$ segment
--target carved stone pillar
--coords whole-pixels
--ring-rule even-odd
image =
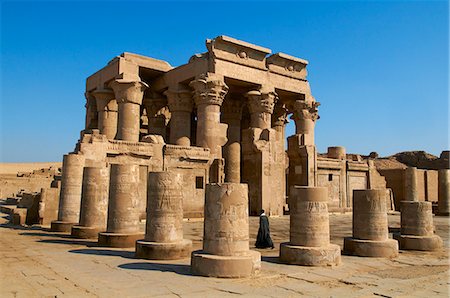
[[[317,107],[321,104],[310,99],[311,100],[296,100],[292,106],[293,114],[291,118],[295,121],[296,129],[296,134],[292,136],[288,137],[289,174],[289,182],[288,180],[289,187],[297,186],[317,186],[317,153],[314,141],[314,132],[315,122],[319,117]]]
[[[168,121],[170,118],[170,114],[169,110],[167,106],[167,102],[166,98],[154,93],[149,96],[144,97],[143,104],[146,110],[148,121],[148,134],[155,135],[161,135],[166,141],[166,129]]]
[[[96,100],[94,96],[90,92],[86,92],[85,94],[86,100],[85,109],[86,107],[86,112],[85,129],[96,129],[98,126]]]
[[[224,82],[222,78],[212,74],[205,74],[190,83],[190,85],[194,90],[194,100],[197,107],[197,137],[196,145],[200,147],[208,148],[211,150],[211,154],[216,159],[220,159],[222,156],[222,150],[221,148],[227,141],[226,133],[227,129],[227,125],[220,122],[220,109],[226,94],[228,90],[228,86]]]
[[[308,101],[296,100],[293,106],[293,114],[291,118],[295,121],[296,131],[296,135],[300,135],[301,139],[302,145],[315,145],[314,138],[314,129],[316,120],[320,118],[318,114],[318,106],[320,106],[319,102],[312,101]]]
[[[118,106],[118,125],[116,139],[135,142],[139,142],[140,118],[140,106],[142,103],[144,90],[149,86],[141,81],[131,81],[120,79],[118,79],[111,82],[110,86],[114,91]]]
[[[282,215],[282,205],[280,209],[278,202],[280,200],[273,197],[272,180],[278,178],[273,164],[276,144],[276,131],[271,128],[271,115],[273,111],[276,99],[276,92],[251,91],[244,95],[248,98],[248,106],[250,114],[250,127],[243,131],[242,139],[243,165],[243,182],[249,184],[249,189],[250,215],[257,215],[262,208],[270,215]]]
[[[273,202],[272,202],[274,207],[278,212],[281,215],[286,205],[286,168],[287,170],[285,147],[285,127],[288,122],[287,117],[287,109],[281,101],[278,101],[275,105],[272,117],[272,128],[276,131],[275,144],[275,151],[273,155],[273,164],[272,162],[275,178],[271,179]]]
[[[248,99],[248,106],[251,118],[250,127],[263,129],[267,129],[271,128],[271,114],[273,113],[276,97],[276,93],[274,92],[260,93],[262,92],[254,90],[247,93],[246,96]]]
[[[98,128],[102,134],[106,135],[108,139],[113,139],[116,137],[117,129],[117,121],[118,105],[115,99],[114,92],[109,89],[102,89],[93,91],[96,101],[96,106],[98,113]]]
[[[167,96],[168,106],[171,114],[170,127],[170,136],[169,143],[182,146],[191,146],[191,115],[193,107],[192,93],[188,90],[175,90],[170,88],[163,94]]]
[[[419,201],[418,192],[418,172],[416,167],[408,167],[405,171],[404,179],[404,184],[405,196],[404,200],[407,201]]]
[[[51,223],[51,230],[59,232],[71,232],[72,226],[78,223],[80,211],[83,174],[83,170],[85,162],[85,157],[80,154],[71,153],[71,154],[64,155],[63,162],[62,177],[58,213],[58,220]]]
[[[227,98],[224,103],[222,109],[222,121],[228,125],[228,133],[227,135],[228,141],[223,148],[223,156],[225,160],[225,182],[240,183],[241,177],[240,178],[241,162],[241,126],[242,108],[243,106],[241,101],[231,98]]]
[[[371,189],[369,190],[353,190],[353,219],[352,223],[353,229],[353,237],[344,238],[344,250],[347,254],[368,257],[385,257],[390,258],[398,256],[398,241],[389,238],[386,202],[386,194],[384,189]]]

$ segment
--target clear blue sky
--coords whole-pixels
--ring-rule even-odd
[[[192,54],[206,51],[204,39],[226,35],[309,60],[309,78],[313,94],[322,104],[320,108],[321,117],[316,126],[316,142],[320,152],[324,152],[328,146],[345,146],[348,152],[365,154],[377,150],[382,156],[408,150],[424,150],[437,155],[443,150],[449,148],[448,125],[449,105],[448,94],[449,48],[448,3],[431,1],[417,2],[348,2],[344,1],[322,2],[159,2],[124,2],[116,1],[82,2],[1,1],[1,162],[56,161],[73,149],[84,124],[85,105],[84,90],[86,77],[102,67],[113,57],[125,51],[132,52],[168,61],[173,66],[184,64]],[[287,136],[293,133],[292,122],[288,127]]]

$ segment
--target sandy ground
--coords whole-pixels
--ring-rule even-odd
[[[65,235],[53,233],[39,227],[22,228],[8,225],[6,218],[0,218],[0,267],[1,271],[0,288],[0,297],[233,297],[239,295],[250,297],[294,297],[298,296],[315,297],[449,297],[449,223],[446,217],[435,217],[436,231],[444,240],[445,248],[435,252],[411,252],[401,251],[399,257],[394,259],[366,258],[343,256],[341,265],[333,267],[305,267],[280,264],[277,259],[279,243],[288,240],[289,228],[289,216],[271,219],[271,231],[276,244],[276,250],[262,250],[262,272],[256,277],[241,279],[221,279],[192,276],[190,272],[189,259],[162,262],[136,259],[132,250],[101,248],[91,241],[72,239]],[[331,214],[330,219],[332,242],[343,246],[343,237],[351,235],[351,214]],[[195,248],[201,248],[202,228],[203,222],[185,222],[185,237],[194,240]],[[257,228],[258,218],[251,218],[251,245],[253,245]],[[399,215],[390,215],[389,220],[391,229],[399,228]]]

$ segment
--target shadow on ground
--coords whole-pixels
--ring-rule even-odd
[[[118,267],[123,269],[134,270],[147,270],[152,271],[169,272],[173,272],[182,275],[192,275],[191,270],[189,265],[173,264],[149,263],[151,262],[139,262],[137,263],[128,263],[119,265]]]
[[[123,251],[117,250],[97,249],[74,249],[76,250],[71,250],[68,252],[79,254],[95,255],[104,256],[118,256],[124,258],[131,259],[135,259],[134,252],[135,251]]]
[[[97,246],[97,242],[91,241],[82,240],[64,239],[44,239],[40,240],[37,240],[37,242],[48,243],[57,244],[76,245],[84,245],[89,247],[93,247]]]

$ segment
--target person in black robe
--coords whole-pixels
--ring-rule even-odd
[[[269,223],[268,217],[265,215],[265,211],[261,209],[259,228],[255,245],[256,248],[274,248],[274,245],[272,240],[270,236]]]

